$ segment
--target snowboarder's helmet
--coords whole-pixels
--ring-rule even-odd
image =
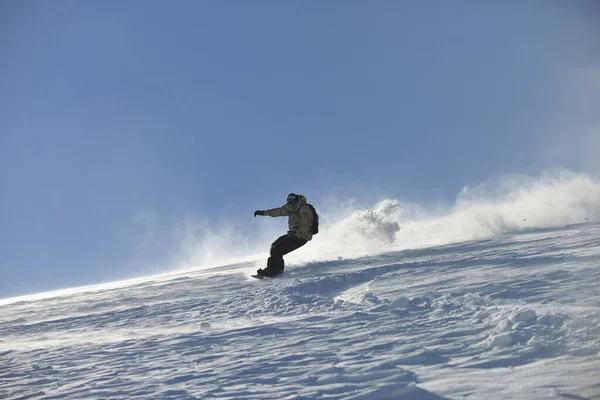
[[[293,193],[289,193],[286,200],[286,204],[289,209],[293,209],[298,205],[299,201],[299,196]]]

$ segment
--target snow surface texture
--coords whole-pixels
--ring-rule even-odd
[[[417,399],[468,398],[497,399],[600,399],[600,224],[588,223],[559,228],[531,230],[487,239],[421,249],[390,251],[375,256],[290,266],[282,278],[259,281],[249,278],[254,262],[101,286],[3,301],[0,307],[0,397],[4,399],[123,399],[128,398],[145,399]]]
[[[371,209],[347,209],[338,216],[323,211],[323,231],[309,244],[286,257],[286,272],[281,278],[258,281],[248,276],[264,263],[264,256],[237,263],[213,263],[212,267],[106,284],[0,300],[0,398],[5,399],[419,399],[600,399],[600,186],[584,176],[558,173],[535,180],[513,177],[494,187],[502,195],[494,196],[487,187],[463,190],[455,206],[437,213],[386,199]],[[211,249],[209,260],[222,259],[218,251],[229,252],[224,236],[212,235],[202,248]]]

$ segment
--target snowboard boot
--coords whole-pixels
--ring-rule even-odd
[[[274,270],[267,267],[266,269],[261,269],[257,270],[257,275],[265,277],[268,277],[273,278],[282,274],[283,274],[283,267],[282,269]]]

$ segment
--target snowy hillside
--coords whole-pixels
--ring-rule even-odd
[[[256,281],[248,276],[265,262],[265,254],[234,263],[222,260],[243,255],[230,251],[228,235],[211,234],[206,242],[189,246],[205,258],[189,253],[192,269],[139,279],[0,300],[0,398],[13,399],[404,399],[600,399],[600,190],[600,186],[584,176],[558,174],[535,180],[509,178],[495,187],[500,196],[490,196],[488,187],[464,189],[453,208],[436,212],[395,200],[384,200],[369,210],[349,206],[335,213],[322,206],[323,230],[311,243],[288,256],[285,275],[273,280]],[[285,224],[282,218],[271,223]]]
[[[233,399],[427,399],[454,398],[495,399],[600,398],[600,224],[586,223],[561,228],[537,229],[480,240],[419,249],[384,252],[376,256],[290,266],[281,279],[259,281],[248,278],[255,262],[3,301],[0,310],[0,397],[8,399],[126,399]]]

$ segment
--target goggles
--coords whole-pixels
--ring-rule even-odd
[[[298,197],[297,195],[292,193],[287,196],[286,202],[288,205],[292,205],[296,203],[298,201]]]

